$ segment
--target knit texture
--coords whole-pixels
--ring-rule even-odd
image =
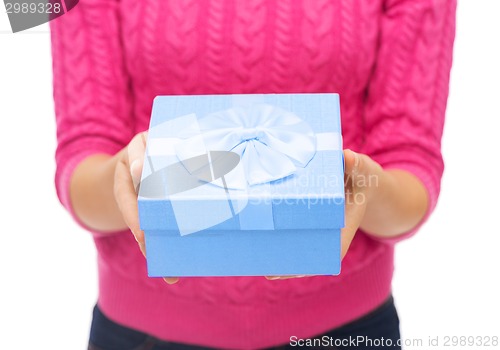
[[[61,203],[74,215],[69,198],[69,180],[76,165],[87,156],[97,153],[114,154],[128,143],[135,133],[147,129],[154,97],[158,95],[185,94],[334,92],[340,93],[344,147],[368,154],[384,167],[407,170],[419,178],[427,189],[430,205],[425,221],[436,205],[443,168],[440,146],[447,98],[455,25],[455,0],[247,0],[243,1],[223,0],[80,0],[79,4],[67,14],[51,22],[55,102],[58,136],[56,186]],[[291,336],[311,337],[354,320],[378,306],[390,293],[393,268],[394,243],[415,233],[419,227],[395,239],[383,240],[358,232],[344,261],[341,275],[336,277],[323,276],[275,281],[268,281],[262,277],[184,278],[176,285],[167,285],[160,279],[147,278],[145,261],[129,231],[105,236],[94,231],[99,271],[99,304],[106,315],[117,322],[167,340],[223,348],[259,348],[288,343]]]

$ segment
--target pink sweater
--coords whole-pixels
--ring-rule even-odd
[[[61,201],[72,214],[68,188],[70,177],[76,165],[85,157],[97,153],[113,154],[126,145],[135,133],[147,129],[153,100],[156,95],[179,94],[339,92],[341,100],[344,147],[368,154],[384,167],[404,169],[416,175],[426,187],[430,201],[429,215],[437,201],[443,167],[440,145],[447,99],[455,25],[455,0],[247,0],[243,1],[221,0],[82,0],[71,12],[51,22],[54,77],[54,92],[58,132],[56,187]],[[147,277],[145,261],[129,231],[106,236],[94,232],[99,272],[99,305],[112,320],[167,340],[223,348],[258,348],[288,343],[291,336],[311,337],[354,320],[375,308],[391,294],[394,242],[414,234],[416,229],[396,239],[377,240],[359,231],[344,261],[341,275],[269,281],[262,277],[184,278],[173,286]]]

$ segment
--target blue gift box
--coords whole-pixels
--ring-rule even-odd
[[[344,180],[339,98],[337,94],[268,94],[232,95],[158,96],[154,100],[138,202],[141,227],[145,233],[148,273],[150,277],[177,276],[263,276],[286,275],[334,275],[340,273],[340,231],[344,224]]]

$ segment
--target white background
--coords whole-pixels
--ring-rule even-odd
[[[394,292],[400,314],[403,339],[419,338],[426,344],[429,338],[438,337],[442,349],[445,336],[500,336],[500,295],[499,270],[500,264],[499,191],[500,109],[499,105],[500,59],[500,2],[496,0],[462,1],[459,5],[453,70],[443,145],[446,167],[439,204],[431,218],[416,237],[398,244]],[[50,44],[47,24],[15,35],[11,33],[4,9],[0,5],[0,182],[2,190],[0,216],[0,349],[86,349],[92,307],[97,298],[95,250],[90,236],[76,225],[58,202],[53,185],[55,138],[52,92]]]

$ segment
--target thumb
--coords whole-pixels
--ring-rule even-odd
[[[144,155],[146,147],[147,132],[141,132],[134,137],[129,144],[127,148],[127,152],[129,168],[130,175],[132,180],[134,189],[137,193],[138,188],[141,178],[144,161]]]
[[[362,160],[361,159],[361,155],[349,149],[345,149],[347,150],[344,150],[344,172],[346,176],[349,175],[351,176],[359,174],[361,167]]]
[[[130,173],[135,191],[137,193],[139,189],[139,186],[141,178],[144,160],[143,158],[138,158],[134,160],[133,160],[131,164],[130,165]]]

